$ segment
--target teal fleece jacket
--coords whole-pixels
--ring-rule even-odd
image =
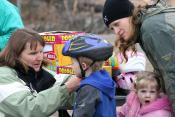
[[[24,26],[19,12],[18,8],[11,3],[7,0],[1,0],[0,5],[0,51],[2,51],[2,50],[6,45],[11,35],[16,29],[23,28]]]

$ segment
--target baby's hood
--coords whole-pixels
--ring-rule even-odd
[[[150,104],[145,106],[141,108],[140,113],[142,115],[143,115],[147,113],[154,112],[152,111],[165,110],[171,112],[172,112],[171,104],[167,96],[164,96],[160,98]]]

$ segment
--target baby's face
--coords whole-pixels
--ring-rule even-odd
[[[138,97],[142,106],[147,105],[154,101],[158,98],[158,92],[155,86],[152,85],[152,82],[151,84],[147,84],[149,85],[142,88],[138,89],[137,93],[138,95]]]

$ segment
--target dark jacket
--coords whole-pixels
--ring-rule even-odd
[[[175,113],[175,7],[168,7],[165,2],[161,1],[158,5],[153,8],[148,9],[148,11],[143,15],[141,29],[141,37],[139,41],[140,44],[142,48],[146,54],[149,60],[153,66],[156,72],[161,75],[162,83],[163,87],[164,87],[166,92],[173,104],[173,110]]]
[[[38,92],[45,90],[49,88],[54,85],[54,84],[56,81],[52,74],[51,74],[42,68],[41,69],[39,72],[35,72],[34,69],[30,68],[28,68],[30,69],[26,72],[22,65],[18,63],[15,68],[15,69],[17,73],[19,78],[25,82],[27,86],[32,90],[30,91],[34,91],[36,90]]]
[[[116,117],[116,106],[114,97],[115,95],[115,83],[109,75],[105,70],[101,70],[93,73],[89,76],[85,78],[85,79],[81,81],[80,87],[77,92],[77,96],[75,106],[74,105],[73,117]]]

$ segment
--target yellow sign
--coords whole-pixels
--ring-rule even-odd
[[[43,36],[44,41],[49,42],[55,42],[55,36]]]
[[[74,74],[74,73],[71,67],[70,66],[72,63],[72,61],[70,57],[64,56],[62,54],[62,49],[64,45],[65,42],[71,39],[78,34],[81,34],[85,32],[70,31],[64,32],[66,31],[60,32],[56,31],[52,31],[50,32],[44,32],[39,34],[43,37],[43,38],[46,44],[45,48],[44,49],[44,53],[49,60],[51,61],[52,65],[48,66],[49,69],[54,71],[58,73],[59,75],[59,73],[70,74]]]

